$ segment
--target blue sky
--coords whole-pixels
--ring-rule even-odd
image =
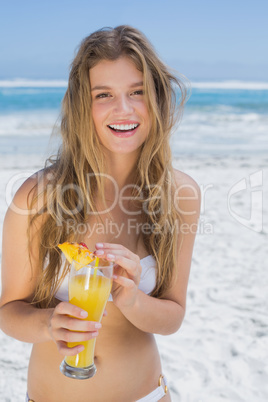
[[[129,24],[143,31],[153,44],[161,58],[172,67],[194,80],[207,80],[236,79],[258,81],[268,81],[268,26],[267,22],[268,8],[268,0],[247,1],[237,0],[212,1],[208,0],[131,0],[95,0],[91,1],[81,0],[47,0],[43,1],[33,0],[7,0],[1,3],[0,32],[0,79],[14,78],[55,79],[67,78],[69,65],[73,57],[75,49],[83,38],[95,30],[105,26],[116,26],[122,24]]]

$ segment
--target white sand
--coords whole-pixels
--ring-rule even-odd
[[[193,402],[244,401],[264,402],[268,400],[268,322],[267,317],[268,305],[267,294],[268,276],[267,269],[268,251],[267,244],[268,232],[267,189],[268,169],[268,159],[261,155],[251,157],[235,156],[231,158],[198,156],[188,156],[174,161],[174,166],[188,173],[204,188],[211,185],[205,193],[202,208],[200,231],[197,237],[188,292],[187,314],[180,330],[171,336],[157,336],[164,372],[168,378],[173,402]],[[24,401],[26,389],[27,361],[30,351],[30,345],[19,342],[0,332],[1,355],[0,362],[0,400],[4,402],[15,402]],[[260,217],[258,213],[258,199],[253,199],[253,219],[250,228],[244,226],[232,217],[227,207],[228,193],[235,184],[245,178],[249,187],[249,175],[261,170],[263,174],[263,185],[253,189],[263,192],[263,230],[260,229]],[[5,199],[6,186],[12,176],[25,171],[29,173],[38,169],[43,164],[39,155],[1,157],[0,166],[0,227],[7,207]],[[251,196],[249,188],[233,195],[230,206],[233,212],[245,218],[250,218]]]

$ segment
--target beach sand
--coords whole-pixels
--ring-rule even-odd
[[[165,336],[156,336],[162,360],[163,372],[168,379],[173,402],[191,402],[246,401],[263,402],[268,400],[268,322],[267,318],[268,304],[267,294],[268,282],[267,264],[268,214],[267,207],[268,157],[261,154],[253,156],[224,156],[188,155],[174,159],[174,166],[192,176],[199,184],[203,192],[202,207],[199,230],[196,241],[188,290],[187,312],[181,328],[176,334]],[[0,332],[1,355],[0,360],[0,402],[15,402],[24,401],[26,389],[27,368],[31,345],[17,341]],[[4,214],[7,208],[6,193],[10,191],[12,180],[15,186],[28,175],[42,167],[43,159],[38,155],[2,155],[0,163],[0,219],[1,233]],[[233,192],[228,208],[228,194]],[[263,216],[261,212],[261,199],[263,199]],[[250,176],[254,187],[250,188]]]

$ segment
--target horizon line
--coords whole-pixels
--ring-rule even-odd
[[[233,79],[225,79],[209,80],[189,80],[190,84],[192,88],[201,89],[237,89],[260,90],[268,90],[268,81],[241,80]],[[39,79],[17,78],[13,78],[11,79],[0,79],[0,88],[67,88],[68,84],[68,81],[63,79]]]

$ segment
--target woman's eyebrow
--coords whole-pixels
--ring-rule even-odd
[[[130,85],[131,88],[141,86],[143,86],[143,81],[139,81],[141,82],[134,83]]]
[[[98,90],[110,90],[111,88],[107,86],[102,86],[98,85],[100,86],[96,86],[91,89],[91,91]]]
[[[90,90],[92,91],[99,90],[108,90],[112,89],[111,87],[104,85],[98,85],[94,87]],[[130,85],[130,88],[139,87],[139,86],[143,86],[143,81],[139,81],[141,82],[134,83]]]

